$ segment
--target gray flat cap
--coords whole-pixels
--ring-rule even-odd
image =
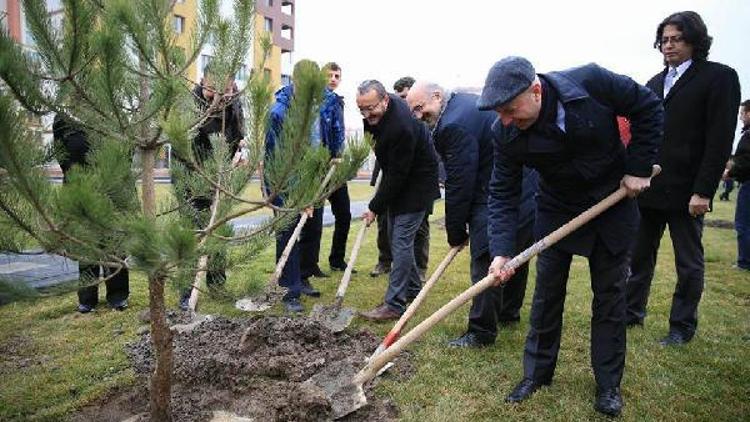
[[[495,63],[489,71],[482,92],[481,96],[477,101],[477,108],[480,110],[491,110],[504,105],[511,101],[529,87],[536,77],[535,70],[531,63],[526,58],[515,56],[508,56]]]

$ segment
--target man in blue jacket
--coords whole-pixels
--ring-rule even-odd
[[[343,97],[334,92],[340,84],[342,71],[340,66],[334,62],[329,62],[323,68],[329,78],[324,99],[320,113],[320,130],[322,144],[328,148],[332,158],[340,157],[345,145],[344,104]],[[335,221],[329,260],[331,271],[344,271],[347,265],[345,259],[346,245],[351,222],[350,199],[346,183],[340,188],[333,192],[328,198]]]
[[[491,128],[497,117],[492,111],[479,111],[476,107],[477,95],[465,93],[449,93],[437,84],[419,81],[409,90],[406,100],[414,116],[427,123],[431,130],[435,148],[440,155],[446,172],[445,185],[445,204],[447,240],[451,247],[460,246],[470,239],[471,267],[471,282],[476,283],[486,275],[490,263],[487,229],[487,214],[488,187],[492,166],[492,153],[494,134]],[[473,299],[467,332],[448,344],[454,347],[478,347],[494,344],[498,324],[511,324],[519,321],[528,275],[528,265],[523,265],[505,285],[488,289]],[[537,178],[536,171],[525,169],[521,210],[515,253],[519,253],[531,245],[535,209],[534,198],[537,188]]]
[[[588,257],[593,295],[591,327],[591,360],[597,387],[594,409],[608,415],[619,415],[623,405],[620,389],[626,354],[625,290],[630,248],[637,230],[639,217],[634,196],[647,188],[662,136],[663,110],[657,95],[626,77],[592,64],[564,71],[537,75],[529,61],[520,57],[506,57],[495,64],[489,72],[477,107],[482,110],[496,110],[503,129],[494,149],[494,167],[489,189],[490,272],[498,284],[507,280],[514,271],[502,268],[515,252],[523,166],[534,167],[540,174],[535,231],[535,238],[542,238],[622,186],[626,188],[630,197],[620,202],[570,235],[541,252],[537,258],[537,278],[524,354],[524,378],[505,399],[512,403],[523,401],[552,380],[559,351],[566,286],[573,254]],[[632,138],[626,150],[619,137],[617,115],[627,116],[631,123]]]
[[[301,252],[308,249],[317,242],[318,248],[314,253],[316,257],[319,249],[322,221],[322,209],[315,210],[309,208],[305,210],[310,216],[302,230],[299,241],[293,246],[279,280],[279,285],[287,288],[289,292],[283,297],[283,302],[287,310],[295,313],[302,312],[303,308],[299,300],[301,294],[313,297],[319,297],[321,293],[311,285],[308,279],[310,272],[305,273],[305,261],[309,266],[312,261],[317,267],[317,258],[313,261],[310,252],[305,255]],[[271,155],[279,142],[283,142],[281,135],[286,114],[290,107],[294,96],[294,84],[301,66],[310,65],[317,69],[317,64],[308,60],[302,60],[296,64],[293,72],[292,83],[279,89],[275,94],[276,100],[269,113],[269,122],[266,134],[265,145],[266,158]],[[299,220],[299,216],[294,222],[276,233],[276,260],[278,261],[290,239]],[[311,144],[320,145],[320,138],[314,134],[319,131],[311,130]],[[283,206],[283,199],[278,195],[274,201],[274,205]]]

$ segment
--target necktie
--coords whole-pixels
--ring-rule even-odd
[[[674,85],[676,81],[677,77],[677,69],[673,67],[670,67],[670,68],[664,82],[664,89],[663,96],[666,97],[671,89]]]

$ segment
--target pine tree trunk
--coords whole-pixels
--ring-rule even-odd
[[[173,357],[172,334],[167,324],[164,296],[164,277],[149,277],[149,298],[151,329],[151,336],[156,358],[155,370],[151,377],[150,394],[150,420],[156,422],[172,421],[171,410],[171,391],[173,364]]]
[[[171,391],[173,364],[172,334],[166,320],[166,310],[164,297],[165,277],[157,275],[149,275],[149,307],[151,327],[151,337],[156,359],[154,372],[151,377],[150,394],[150,421],[160,422],[171,421]],[[142,166],[142,197],[144,214],[149,218],[155,218],[156,203],[155,198],[154,173],[155,156],[157,152],[157,148],[142,148],[141,152]]]

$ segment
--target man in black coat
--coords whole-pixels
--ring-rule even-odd
[[[204,77],[194,89],[193,94],[199,113],[204,114],[212,110],[210,114],[199,127],[192,144],[192,149],[198,166],[203,166],[204,162],[213,154],[213,149],[210,139],[211,135],[218,134],[222,135],[228,145],[230,157],[234,156],[239,148],[239,143],[244,137],[244,116],[240,101],[234,97],[237,90],[233,80],[229,80],[223,85],[218,86],[223,90],[217,91],[216,82],[209,66],[204,69]],[[184,194],[186,202],[190,205],[189,214],[197,227],[203,227],[208,220],[213,197],[205,192],[193,192],[189,184],[178,189]],[[225,268],[226,257],[224,252],[213,253],[209,258],[206,276],[206,284],[213,287],[222,284],[226,279]],[[180,307],[185,311],[188,307],[188,303],[192,287],[181,291]],[[220,96],[217,105],[212,107],[216,95]],[[183,185],[177,176],[176,184]]]
[[[492,127],[497,117],[493,111],[479,111],[476,106],[478,95],[463,93],[449,93],[437,84],[419,81],[411,88],[406,99],[415,118],[425,121],[431,129],[435,148],[440,155],[446,172],[445,185],[445,224],[448,242],[451,247],[460,246],[470,239],[471,269],[471,282],[476,283],[486,276],[490,261],[487,228],[487,215],[488,187],[492,166],[492,153],[494,134]],[[528,265],[523,265],[506,284],[488,289],[473,299],[466,333],[448,344],[454,347],[480,347],[495,343],[498,323],[505,325],[514,323],[519,320],[528,276]],[[515,253],[519,253],[531,245],[533,241],[532,233],[535,209],[534,198],[537,188],[537,173],[525,168],[521,210]]]
[[[697,326],[697,312],[704,285],[704,256],[702,243],[703,215],[710,210],[712,200],[731,150],[736,123],[735,119],[740,97],[738,75],[730,67],[706,60],[712,40],[700,16],[694,12],[679,12],[668,17],[658,25],[654,46],[662,52],[666,67],[646,84],[662,99],[665,111],[664,138],[658,160],[663,172],[655,180],[651,189],[639,198],[641,222],[632,257],[631,274],[627,286],[627,322],[629,326],[642,325],[646,314],[646,307],[661,237],[668,225],[674,249],[677,274],[677,285],[673,296],[668,335],[659,342],[663,345],[683,344],[693,339]]]
[[[53,126],[53,139],[61,154],[58,160],[63,173],[63,183],[67,183],[70,170],[75,166],[87,166],[86,158],[90,148],[86,131],[78,124],[62,114],[57,114],[54,119]],[[112,269],[105,267],[103,276],[108,277],[105,282],[106,288],[106,300],[111,308],[122,311],[128,308],[129,284],[129,270],[125,267],[115,274]],[[78,313],[88,313],[94,311],[98,303],[98,283],[78,289]],[[100,266],[95,264],[79,262],[79,273],[81,280],[85,283],[90,283],[100,278]]]
[[[427,211],[431,208],[434,200],[440,197],[438,182],[437,157],[431,142],[427,126],[412,118],[409,108],[403,99],[388,93],[380,82],[368,79],[358,87],[357,104],[364,118],[364,130],[372,135],[375,140],[374,151],[383,173],[381,184],[363,216],[365,224],[371,224],[379,214],[388,213],[388,227],[393,260],[388,287],[383,304],[368,312],[361,314],[363,318],[378,321],[398,319],[404,311],[407,300],[416,296],[422,287],[414,255],[414,239]]]
[[[750,272],[750,100],[744,100],[740,112],[740,118],[743,124],[742,135],[737,147],[730,167],[725,170],[723,178],[737,181],[741,184],[737,196],[735,215],[735,229],[737,233],[738,253],[736,268]]]
[[[543,238],[623,185],[632,197],[647,188],[662,134],[663,111],[657,96],[631,79],[592,64],[564,71],[536,75],[532,64],[521,57],[505,57],[490,69],[478,106],[482,110],[496,110],[503,128],[494,148],[494,166],[489,188],[489,231],[492,262],[489,270],[498,284],[506,281],[514,272],[503,268],[515,252],[523,169],[524,165],[536,169],[540,176],[534,237]],[[540,387],[551,383],[559,351],[566,286],[573,254],[588,257],[593,295],[591,330],[591,360],[597,386],[595,410],[610,415],[619,415],[622,407],[620,387],[626,355],[625,286],[630,246],[637,230],[638,214],[636,202],[629,198],[618,203],[564,239],[542,251],[537,258],[537,278],[524,354],[524,378],[507,397],[506,402],[524,401]],[[626,150],[619,137],[617,115],[627,117],[631,124],[632,138]]]

